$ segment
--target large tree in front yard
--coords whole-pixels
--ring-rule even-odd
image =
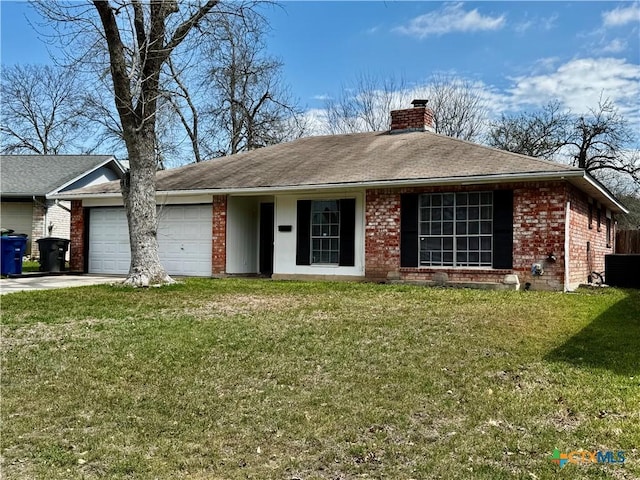
[[[153,1],[145,5],[136,0],[126,3],[114,3],[104,0],[94,0],[94,5],[100,17],[109,54],[111,76],[115,95],[115,103],[119,115],[131,169],[121,182],[122,192],[128,219],[131,251],[131,264],[127,282],[135,287],[172,282],[161,263],[158,252],[155,187],[156,161],[156,116],[160,91],[160,73],[172,52],[198,23],[219,2],[211,0],[200,6],[170,31],[167,26],[170,17],[178,13],[181,7],[177,1]],[[133,44],[126,46],[120,29],[133,28],[133,35],[125,35]],[[130,10],[129,18],[133,23],[119,21],[117,17],[122,14],[122,9]],[[134,63],[127,60],[132,51],[135,57]]]
[[[197,26],[208,15],[242,14],[243,3],[235,4],[231,12],[223,13],[218,0],[180,2],[173,0],[94,0],[87,4],[39,1],[36,5],[40,12],[57,27],[59,38],[64,40],[66,34],[74,43],[74,48],[82,54],[71,53],[79,68],[92,68],[97,71],[107,64],[113,88],[113,95],[130,164],[130,170],[121,182],[123,198],[128,220],[131,255],[131,265],[126,283],[133,286],[146,286],[173,282],[160,262],[158,251],[156,206],[157,134],[156,130],[158,111],[162,94],[161,74],[171,55],[192,32],[204,34]]]

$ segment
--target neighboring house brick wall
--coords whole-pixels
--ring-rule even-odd
[[[212,275],[224,275],[226,267],[226,240],[227,218],[227,195],[213,195],[212,210]]]
[[[69,208],[70,202],[61,200],[60,205],[56,205],[55,201],[42,198],[37,198],[33,203],[32,216],[32,224],[30,236],[32,241],[31,255],[34,259],[39,257],[39,250],[37,240],[50,236],[70,239],[70,229],[71,225],[69,212],[62,207],[61,205],[65,206]],[[50,231],[48,227],[52,227]]]
[[[53,200],[46,200],[42,198],[38,198],[33,204],[33,211],[31,237],[31,256],[38,259],[40,254],[39,250],[37,240],[47,237],[56,237],[70,239],[71,221],[69,212],[62,207],[64,206],[69,208],[70,203],[62,200],[58,206]]]
[[[46,212],[46,207],[43,198],[36,198],[33,204],[31,236],[32,242],[31,254],[32,258],[39,258],[40,254],[38,246],[37,240],[46,236],[45,218]]]
[[[70,257],[70,271],[85,271],[85,212],[81,201],[75,200],[71,202],[71,228],[69,253]]]
[[[597,211],[599,206],[594,200],[592,204],[592,228],[589,228],[589,199],[587,195],[574,187],[569,189],[569,200],[571,204],[570,220],[571,228],[569,243],[570,247],[569,264],[569,287],[574,287],[582,283],[586,283],[591,272],[596,271],[600,272],[604,271],[604,255],[614,253],[613,242],[615,238],[615,218],[611,217],[611,246],[607,247],[606,216],[606,210],[601,207],[601,220],[600,231],[598,231]],[[589,242],[589,251],[586,249]]]
[[[70,239],[70,215],[69,211],[70,205],[70,201],[61,201],[57,204],[53,201],[49,200],[47,203],[46,226],[45,225],[46,235],[44,236],[49,236]]]

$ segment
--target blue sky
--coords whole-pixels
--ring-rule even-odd
[[[640,132],[640,2],[561,2],[557,1],[507,2],[392,2],[336,2],[283,2],[280,6],[264,9],[272,28],[268,40],[269,52],[284,61],[284,77],[296,98],[310,110],[323,107],[323,98],[338,95],[343,85],[351,83],[358,74],[366,73],[382,77],[393,76],[416,86],[424,84],[433,73],[455,74],[474,81],[483,88],[495,111],[532,109],[556,98],[577,113],[596,105],[601,94],[615,101]],[[38,20],[26,3],[1,1],[2,24],[1,48],[2,64],[50,62],[46,46],[39,41],[24,17]]]

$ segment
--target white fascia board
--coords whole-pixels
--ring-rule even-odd
[[[81,174],[51,191],[45,194],[45,198],[49,199],[53,199],[66,200],[66,198],[58,197],[59,192],[68,186],[88,175],[98,169],[102,167],[111,162],[115,164],[122,174],[125,172],[122,166],[115,158],[116,157],[111,156],[99,164]]]
[[[621,211],[626,214],[629,213],[629,210],[613,196],[613,194],[606,189],[603,185],[590,175],[584,172],[583,178],[589,185],[597,189],[601,195],[602,195],[610,202],[617,207]]]

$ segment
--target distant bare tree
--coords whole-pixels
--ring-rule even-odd
[[[60,67],[41,65],[15,65],[2,67],[0,94],[2,98],[0,119],[1,153],[15,153],[50,154],[85,152],[92,150],[81,142],[87,138],[87,129],[82,117],[83,109],[83,97],[79,79],[73,70]]]
[[[623,230],[633,230],[640,229],[640,192],[636,192],[635,195],[627,193],[628,194],[621,194],[616,192],[617,196],[620,200],[629,210],[629,214],[621,214],[616,216],[619,222],[618,229]]]
[[[104,71],[92,80],[83,93],[84,97],[84,110],[83,114],[87,124],[91,123],[97,126],[97,131],[98,139],[105,150],[115,154],[122,158],[126,158],[127,153],[122,130],[118,113],[113,102],[113,90],[109,70]]]
[[[212,19],[206,26],[212,34],[209,51],[205,58],[206,65],[205,76],[211,101],[207,114],[211,119],[208,133],[217,143],[212,152],[215,156],[227,155],[275,144],[301,136],[304,132],[301,109],[297,107],[281,77],[282,62],[266,55],[264,42],[265,28],[264,20],[256,14],[248,13],[241,18],[230,17]]]
[[[517,115],[507,115],[503,114],[499,120],[492,123],[488,132],[487,143],[495,148],[539,158],[552,159],[567,142],[569,138],[571,119],[569,113],[562,111],[559,101],[552,101],[537,112],[523,112]]]
[[[469,80],[453,76],[443,75],[436,75],[431,78],[426,88],[429,101],[429,107],[434,111],[434,127],[436,132],[448,136],[473,141],[478,139],[483,133],[487,123],[488,106],[480,86]]]
[[[429,83],[420,87],[408,88],[405,81],[392,78],[380,78],[366,73],[358,76],[353,87],[343,87],[341,93],[337,98],[326,101],[325,108],[328,132],[332,134],[351,133],[369,131],[383,131],[389,129],[390,111],[407,107],[413,98],[428,98],[429,106],[434,112],[434,129],[438,133],[467,140],[473,140],[479,137],[485,125],[487,108],[481,89],[471,82],[460,78],[440,75],[432,77]]]
[[[171,107],[172,110],[177,116],[189,139],[194,156],[195,162],[200,162],[203,160],[201,150],[199,130],[200,124],[200,114],[190,91],[173,59],[169,58],[167,62],[169,73],[170,82],[175,86],[172,90],[165,91],[164,97]],[[160,138],[164,138],[161,134]]]
[[[401,108],[410,101],[404,80],[397,80],[391,77],[383,78],[370,74],[359,74],[352,87],[343,86],[342,91],[338,97],[329,99],[325,102],[325,108],[328,134],[341,134],[371,131],[383,131],[388,129],[390,119],[389,115],[391,110]]]
[[[637,153],[631,155],[624,150],[632,141],[633,135],[626,120],[622,116],[611,100],[601,99],[596,108],[590,109],[588,115],[578,117],[573,120],[572,133],[567,142],[568,147],[573,156],[575,165],[591,173],[609,170],[629,174],[640,186],[640,164]]]
[[[487,142],[492,146],[506,150],[531,156],[557,160],[568,159],[569,163],[583,169],[608,183],[619,181],[622,176],[634,183],[637,189],[640,185],[640,154],[634,146],[634,133],[611,100],[601,99],[597,107],[590,109],[586,115],[576,116],[568,110],[563,111],[557,101],[550,103],[538,112],[526,113],[511,117],[505,116],[491,126]]]

